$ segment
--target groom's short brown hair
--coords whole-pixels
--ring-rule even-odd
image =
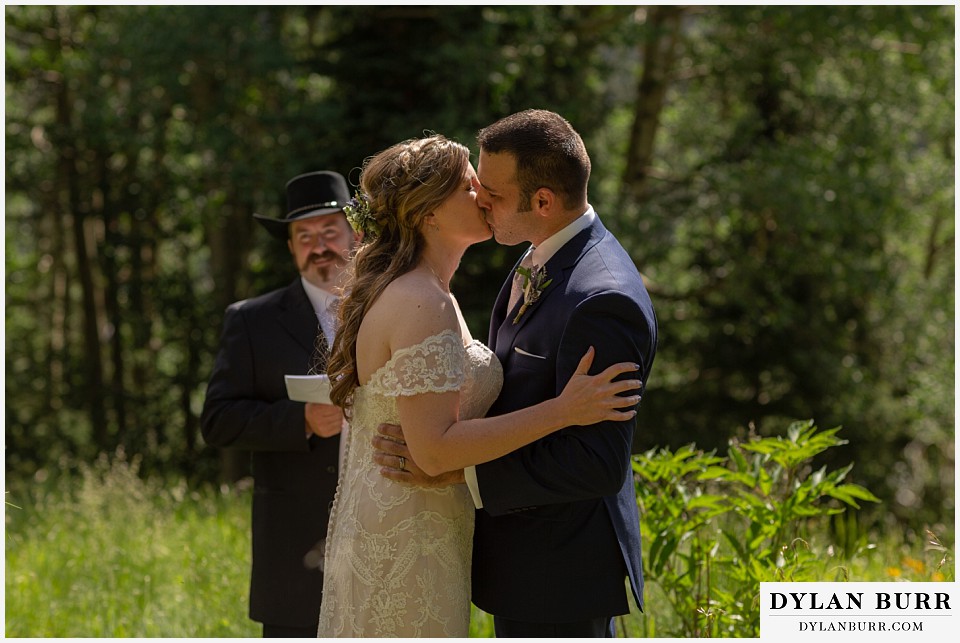
[[[514,156],[517,164],[517,177],[522,205],[529,203],[532,194],[541,187],[548,188],[560,196],[565,208],[574,208],[586,202],[587,186],[591,169],[591,163],[582,139],[566,119],[556,113],[544,110],[530,109],[502,118],[478,133],[478,142],[482,150],[492,154],[509,153]]]

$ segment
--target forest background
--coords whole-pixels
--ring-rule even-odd
[[[475,148],[476,131],[502,116],[531,106],[559,111],[582,133],[593,161],[589,200],[634,258],[654,301],[660,326],[659,351],[638,421],[635,451],[685,445],[722,450],[731,437],[780,435],[794,419],[813,419],[849,442],[820,457],[830,467],[854,465],[849,477],[883,499],[855,514],[862,529],[934,529],[951,541],[954,522],[954,233],[954,6],[324,6],[6,6],[5,135],[5,485],[34,484],[120,450],[141,459],[140,475],[186,479],[191,487],[238,480],[247,474],[245,454],[207,448],[199,434],[198,419],[227,304],[290,283],[295,273],[288,251],[255,223],[252,214],[283,215],[286,180],[305,171],[337,169],[355,185],[363,159],[395,142],[435,130]],[[469,250],[453,285],[475,336],[485,338],[490,304],[520,250],[488,242]]]

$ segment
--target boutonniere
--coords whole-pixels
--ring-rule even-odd
[[[547,275],[544,266],[533,265],[530,269],[522,266],[517,268],[516,272],[523,277],[522,291],[523,297],[523,302],[517,314],[513,320],[513,324],[518,323],[520,319],[527,309],[535,303],[539,298],[542,292],[552,281],[552,279],[546,279]]]

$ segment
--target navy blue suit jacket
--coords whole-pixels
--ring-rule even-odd
[[[624,577],[628,577],[636,603],[642,608],[643,584],[639,519],[630,462],[634,420],[565,428],[503,457],[475,467],[484,508],[477,511],[472,571],[474,603],[486,612],[509,619],[531,622],[568,622],[629,613]],[[590,345],[597,349],[591,375],[617,362],[634,361],[640,365],[640,378],[646,386],[656,349],[657,329],[654,310],[639,273],[628,254],[598,218],[566,244],[545,264],[550,285],[515,325],[513,321],[520,304],[507,311],[511,279],[504,284],[492,313],[489,343],[504,367],[504,388],[488,415],[499,415],[530,406],[559,395]]]
[[[324,579],[318,568],[304,557],[309,553],[318,560],[324,552],[318,545],[326,537],[329,509],[337,485],[339,437],[323,438],[305,435],[304,404],[287,399],[284,374],[306,374],[317,330],[317,317],[298,276],[290,285],[255,298],[231,304],[226,311],[220,347],[207,391],[201,418],[202,433],[208,445],[251,450],[254,485],[252,508],[252,565],[249,611],[252,620],[272,625],[292,627],[317,627]]]

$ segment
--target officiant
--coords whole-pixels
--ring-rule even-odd
[[[350,195],[345,178],[336,172],[322,171],[298,175],[286,184],[287,212],[282,218],[253,215],[273,237],[286,242],[299,276],[286,287],[230,305],[226,310],[220,345],[201,416],[202,437],[211,446],[251,451],[254,486],[252,513],[252,568],[249,599],[249,618],[262,624],[264,637],[315,637],[321,600],[323,543],[337,481],[340,435],[344,420],[341,410],[333,405],[296,402],[288,399],[283,376],[326,373],[326,361],[336,328],[336,306],[351,254],[361,236],[353,232],[342,210]]]

